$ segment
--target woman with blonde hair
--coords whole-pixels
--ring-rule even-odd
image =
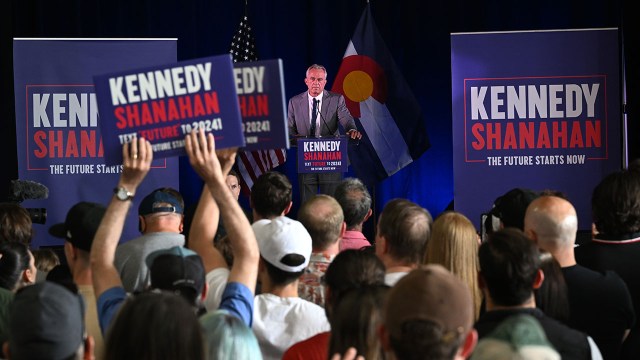
[[[465,216],[459,212],[451,211],[447,211],[437,217],[432,226],[432,234],[427,246],[424,264],[439,264],[446,268],[468,285],[471,292],[475,308],[475,318],[478,319],[482,298],[482,294],[478,284],[477,274],[478,272],[478,257],[479,237],[473,223]]]

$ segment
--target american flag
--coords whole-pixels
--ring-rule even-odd
[[[255,180],[262,174],[282,164],[286,161],[286,153],[285,149],[265,150],[240,152],[236,162],[237,170],[241,177],[241,184],[243,191],[249,192]],[[232,56],[233,62],[257,61],[258,57],[251,28],[248,22],[248,17],[245,15],[241,21],[237,33],[233,36],[229,52]]]

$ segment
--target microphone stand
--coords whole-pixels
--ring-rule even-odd
[[[321,118],[323,123],[329,132],[332,135],[336,133],[338,129],[338,125],[337,125],[335,130],[333,131],[332,132],[328,125],[324,117],[321,112],[320,110],[319,112],[318,112]],[[339,135],[338,133],[337,135],[333,135],[336,137],[340,136]]]

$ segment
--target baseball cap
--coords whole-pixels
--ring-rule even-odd
[[[149,254],[145,260],[147,267],[149,268],[151,280],[151,287],[164,290],[176,290],[180,288],[190,288],[194,290],[196,294],[200,294],[204,286],[205,278],[205,272],[203,263],[199,255],[191,250],[180,246],[175,246],[170,248],[155,251]]]
[[[142,200],[139,206],[138,212],[141,216],[157,213],[166,212],[183,214],[184,210],[180,200],[169,192],[163,191],[163,189],[156,189]],[[171,204],[168,206],[163,204]]]
[[[102,219],[105,213],[106,209],[103,205],[97,203],[87,202],[79,202],[72,207],[68,212],[64,223],[60,223],[53,225],[49,228],[49,234],[55,237],[63,238],[70,242],[75,247],[85,251],[90,252],[93,240]]]
[[[498,325],[494,330],[479,341],[471,357],[471,360],[509,360],[513,359],[532,360],[559,360],[561,357],[548,340],[542,327],[537,319],[530,315],[526,314],[519,314],[508,318]]]
[[[10,308],[9,325],[9,345],[12,359],[44,359],[59,360],[68,358],[77,351],[83,342],[84,334],[84,303],[80,295],[60,285],[46,281],[22,288],[16,294]]]
[[[440,265],[431,264],[413,270],[397,282],[390,291],[384,312],[384,318],[385,326],[392,337],[401,339],[403,335],[403,325],[408,321],[417,320],[430,321],[439,325],[441,329],[443,342],[447,339],[454,340],[467,333],[473,325],[474,315],[473,304],[470,291],[467,286],[450,272]]]
[[[524,218],[528,205],[539,196],[539,194],[531,190],[523,188],[514,188],[509,191],[495,200],[494,205],[490,212],[492,214],[501,220],[505,227],[514,227],[524,230]]]
[[[254,223],[252,226],[258,243],[260,254],[265,260],[279,269],[288,272],[299,272],[303,270],[307,267],[312,250],[312,242],[311,237],[305,227],[299,222],[284,216],[280,216],[271,220],[267,219],[262,219]],[[285,256],[292,254],[296,254],[304,257],[304,262],[300,264],[290,265],[283,263],[282,260]]]

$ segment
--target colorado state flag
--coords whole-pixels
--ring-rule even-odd
[[[392,175],[422,155],[430,146],[420,107],[412,93],[379,34],[372,17],[369,5],[367,4],[345,53],[343,60],[333,84],[332,91],[343,94],[349,111],[356,120],[357,127],[364,135],[358,146],[350,146],[349,153],[350,160],[358,177],[369,184],[375,183]]]

